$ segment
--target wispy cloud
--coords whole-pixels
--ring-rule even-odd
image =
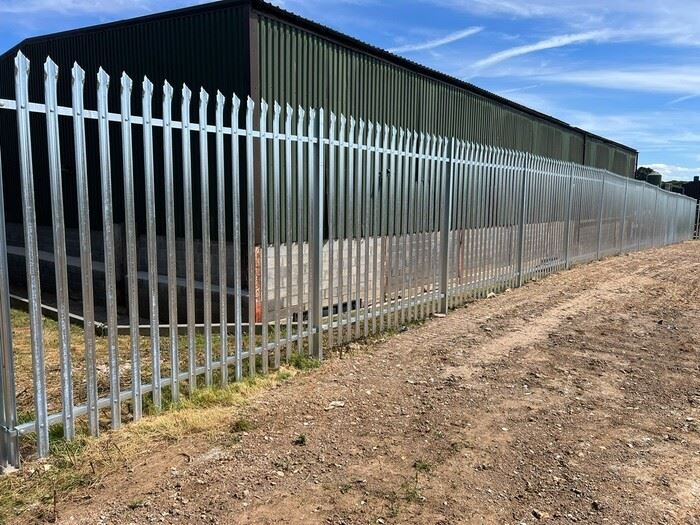
[[[669,105],[674,105],[690,100],[700,97],[700,94],[696,93],[697,94],[684,95],[686,96],[679,97],[674,99],[669,102]]]
[[[451,33],[442,37],[426,41],[406,44],[396,47],[390,48],[389,51],[395,53],[401,53],[434,49],[463,39],[478,33],[482,31],[483,27],[470,27],[462,30]]]
[[[554,36],[531,44],[517,46],[494,53],[474,63],[474,68],[483,68],[489,66],[517,57],[544,50],[562,47],[586,42],[606,40],[611,34],[607,31],[590,31],[588,32],[578,33]]]
[[[497,94],[501,96],[510,95],[537,88],[541,84],[530,84],[532,85],[521,86],[507,89],[499,90]]]
[[[700,46],[700,26],[696,23],[700,16],[700,1],[696,0],[672,1],[662,0],[588,0],[584,3],[579,0],[529,0],[525,2],[514,0],[427,0],[440,6],[468,12],[472,14],[494,18],[507,17],[511,19],[544,19],[558,22],[561,26],[570,28],[577,33],[587,31],[608,30],[617,35],[627,33],[630,38],[642,41],[653,40],[673,45],[690,46]]]
[[[637,69],[605,69],[561,71],[545,75],[534,75],[535,78],[552,81],[583,85],[591,87],[620,90],[689,95],[700,93],[700,67],[680,67],[651,66]]]
[[[0,4],[0,14],[12,14],[16,15],[31,14],[43,14],[49,12],[75,15],[84,14],[94,14],[98,13],[109,14],[149,12],[155,10],[172,8],[187,3],[182,1],[160,2],[152,0],[32,0],[3,0]]]

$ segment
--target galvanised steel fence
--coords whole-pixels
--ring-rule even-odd
[[[322,358],[325,349],[438,313],[465,302],[595,258],[685,241],[693,236],[695,201],[594,168],[328,114],[320,110],[275,106],[216,95],[214,123],[207,122],[208,93],[199,91],[199,122],[190,122],[191,91],[184,85],[179,100],[181,119],[172,118],[173,89],[166,81],[162,93],[162,118],[153,118],[153,85],[146,77],[142,83],[140,115],[132,113],[132,79],[122,74],[119,108],[109,107],[110,76],[99,70],[96,109],[84,108],[84,72],[76,63],[72,70],[72,107],[57,105],[57,66],[48,58],[44,66],[45,102],[28,101],[29,61],[21,53],[16,56],[16,100],[0,100],[0,109],[16,113],[21,187],[7,190],[23,202],[23,245],[30,338],[29,348],[14,348],[9,289],[23,284],[9,278],[6,224],[0,224],[1,461],[3,465],[19,465],[20,448],[34,443],[39,457],[49,453],[49,435],[73,439],[78,430],[95,434],[169,405],[201,385],[220,385],[275,368],[298,351]],[[35,211],[36,191],[51,192],[51,247],[46,249]],[[42,293],[55,299],[56,334],[48,338],[42,313]],[[34,187],[33,157],[48,156],[49,188]],[[63,180],[61,140],[73,144],[75,181]],[[64,226],[64,210],[70,200],[78,207],[77,233]],[[51,261],[55,291],[42,288],[45,261]],[[79,297],[71,296],[67,272],[79,268]],[[96,300],[104,304],[105,336],[98,330]],[[46,140],[45,152],[31,148],[39,130]],[[67,253],[67,237],[77,239],[78,256]],[[143,191],[134,179],[136,165],[143,166]],[[100,159],[98,173],[87,169],[89,157]],[[86,148],[89,133],[97,134],[96,148]],[[165,236],[157,230],[157,221],[164,216]],[[121,173],[113,173],[114,157],[120,159]],[[125,251],[124,268],[114,261]],[[105,294],[95,292],[97,275]],[[125,224],[114,223],[115,209]],[[115,192],[115,179],[124,186]]]

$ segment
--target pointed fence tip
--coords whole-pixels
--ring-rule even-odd
[[[105,88],[109,86],[110,77],[108,73],[101,67],[100,66],[97,74],[98,86],[98,87],[102,87]]]
[[[149,78],[145,75],[142,82],[142,86],[144,90],[145,91],[152,91],[153,85]]]
[[[52,59],[50,56],[47,56],[44,65],[45,70],[49,70],[54,68],[58,71],[58,67],[57,65]]]
[[[20,50],[15,57],[14,62],[15,62],[15,66],[19,68],[19,67],[24,66],[25,70],[25,71],[29,72],[30,61]]]
[[[122,87],[127,87],[125,88],[131,89],[133,82],[131,78],[129,76],[125,71],[123,71],[121,77],[121,83]]]
[[[71,75],[74,83],[84,84],[85,73],[81,66],[75,61],[71,70]]]

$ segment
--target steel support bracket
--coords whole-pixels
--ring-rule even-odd
[[[4,426],[0,426],[0,473],[4,474],[20,467],[19,450],[19,433],[16,428],[9,428],[3,425]]]

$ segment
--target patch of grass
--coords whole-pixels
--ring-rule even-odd
[[[18,409],[17,416],[17,424],[19,425],[33,421],[34,421],[35,417],[34,416],[34,412],[30,410],[26,410]]]
[[[432,470],[430,469],[432,468],[430,464],[422,460],[416,460],[413,465],[414,469],[418,472],[424,473],[428,473]]]
[[[307,441],[305,434],[299,434],[292,442],[293,444],[297,446],[305,446]]]
[[[128,509],[134,510],[145,506],[145,501],[141,499],[134,499],[136,500],[132,500],[128,505]]]
[[[239,433],[248,432],[253,430],[254,426],[251,422],[243,418],[238,418],[231,426],[231,431],[235,433]]]
[[[279,370],[277,373],[277,379],[281,381],[285,381],[292,377],[292,375],[290,371],[286,370]]]
[[[290,366],[291,366],[299,370],[305,370],[314,369],[319,367],[321,363],[318,359],[313,358],[305,354],[297,353],[293,353],[289,362]]]
[[[249,421],[236,417],[235,409],[243,406],[254,396],[279,384],[278,372],[260,375],[224,387],[198,389],[176,404],[171,403],[169,392],[163,391],[163,407],[172,406],[171,410],[147,416],[116,431],[106,432],[98,437],[87,437],[84,423],[77,425],[78,436],[72,442],[62,439],[63,429],[60,424],[51,427],[50,456],[44,460],[26,461],[18,472],[0,477],[0,524],[10,521],[22,514],[31,514],[27,520],[57,520],[56,512],[60,515],[60,502],[70,495],[86,494],[108,474],[153,453],[165,443],[176,443],[197,434],[203,434],[230,441],[233,429],[234,436],[253,428]],[[298,372],[292,368],[282,368],[283,376],[289,379]],[[37,439],[30,433],[24,438],[29,445]],[[53,510],[57,500],[58,511]]]
[[[385,500],[387,504],[389,513],[387,517],[393,518],[397,518],[400,512],[400,498],[396,491],[392,491],[385,495]]]
[[[404,500],[411,503],[422,503],[425,499],[420,490],[418,483],[417,474],[414,480],[404,482],[401,487],[402,492]]]

